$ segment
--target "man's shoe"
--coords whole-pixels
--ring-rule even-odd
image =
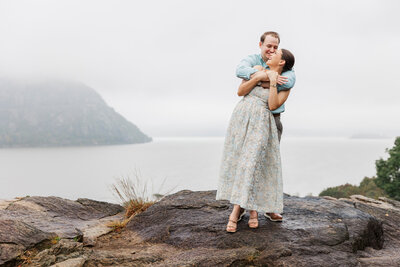
[[[277,213],[265,213],[265,215],[264,213],[265,217],[274,222],[282,222],[283,219],[281,215]]]

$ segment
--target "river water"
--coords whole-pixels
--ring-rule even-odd
[[[118,202],[110,187],[119,179],[129,177],[134,180],[138,176],[142,184],[147,183],[147,193],[172,193],[183,189],[198,190],[216,189],[224,138],[155,138],[152,143],[131,145],[88,147],[0,149],[0,199],[37,195],[46,196],[53,195],[71,199],[88,198],[113,202]],[[395,139],[357,139],[335,138],[295,138],[283,137],[281,145],[283,172],[284,192],[302,196],[310,194],[317,195],[326,187],[347,183],[358,184],[365,176],[375,176],[375,160],[381,157],[386,157],[385,148],[392,147]]]

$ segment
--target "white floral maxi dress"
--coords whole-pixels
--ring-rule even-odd
[[[239,205],[248,210],[255,210],[259,212],[267,212],[282,213],[283,209],[283,193],[281,163],[279,143],[277,130],[273,115],[267,108],[267,102],[269,93],[268,89],[257,86],[236,105],[230,120],[225,140],[223,155],[216,199],[219,200],[223,199]]]

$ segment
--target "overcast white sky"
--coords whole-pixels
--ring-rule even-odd
[[[281,34],[281,47],[291,50],[296,57],[295,67],[297,82],[290,95],[282,118],[285,136],[309,135],[349,136],[362,133],[380,134],[392,137],[400,134],[400,32],[399,1],[340,1],[227,1],[171,1],[69,0],[30,1],[0,0],[0,76],[24,77],[29,76],[54,77],[78,80],[90,86],[100,93],[108,104],[151,136],[223,136],[234,106],[241,99],[235,94],[240,81],[235,76],[236,65],[245,56],[259,52],[258,43],[260,34],[273,29]]]

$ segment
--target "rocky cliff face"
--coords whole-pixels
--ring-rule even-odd
[[[0,203],[0,265],[7,266],[24,262],[28,266],[50,266],[55,263],[59,266],[400,266],[400,202],[383,199],[379,201],[355,195],[350,199],[341,199],[313,197],[300,198],[286,195],[284,199],[284,219],[282,223],[270,222],[260,214],[260,228],[251,230],[247,225],[248,215],[239,223],[239,231],[233,234],[224,232],[231,206],[226,201],[215,201],[215,191],[195,192],[185,190],[169,196],[131,220],[122,232],[105,233],[101,220],[108,220],[121,210],[116,205],[87,200],[70,201],[57,198],[46,198],[32,197]],[[23,257],[17,258],[24,250],[33,251],[29,262]],[[61,239],[55,244],[50,245],[46,243],[56,233]],[[94,230],[103,228],[103,232]]]
[[[135,125],[128,121],[106,104],[99,94],[92,89],[79,83],[55,81],[39,82],[18,82],[4,79],[0,79],[0,147],[45,146],[97,145],[142,143],[152,141],[149,137],[142,133]]]

